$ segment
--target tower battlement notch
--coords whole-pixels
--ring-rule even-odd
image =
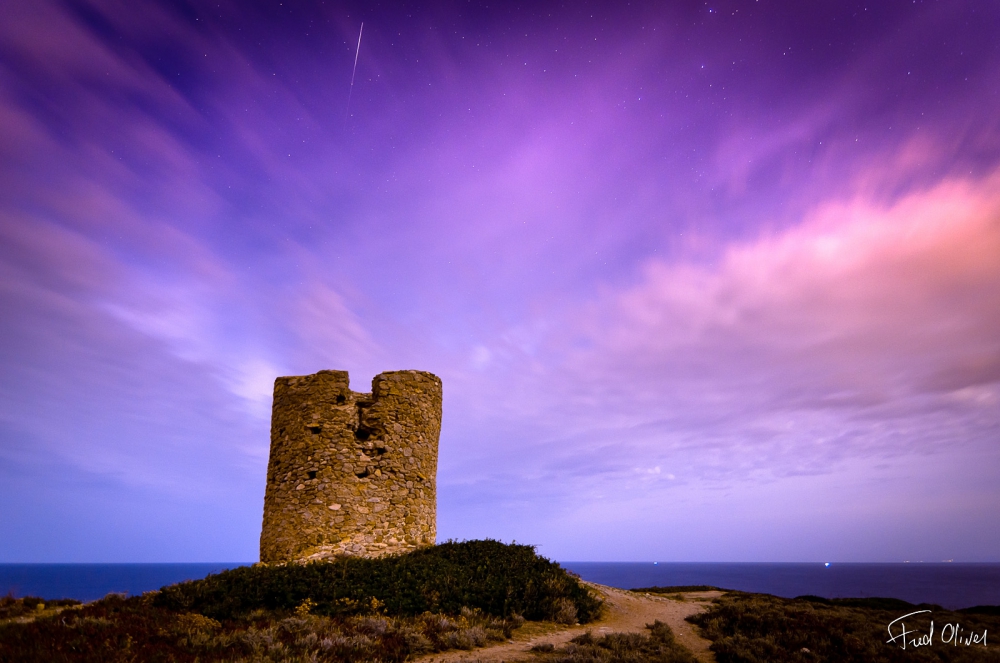
[[[405,551],[436,542],[436,470],[442,410],[442,381],[431,373],[413,370],[385,372],[373,378],[371,394],[350,391],[348,371],[323,370],[311,375],[284,377],[275,379],[271,429],[271,441],[259,558],[266,563],[318,560],[339,555],[377,556]]]

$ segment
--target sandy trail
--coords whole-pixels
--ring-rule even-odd
[[[699,635],[696,627],[684,621],[685,617],[705,610],[712,599],[720,596],[722,592],[688,592],[666,596],[639,594],[593,583],[585,583],[603,598],[607,609],[602,619],[585,625],[568,627],[552,623],[528,622],[513,634],[512,640],[471,651],[451,651],[429,655],[415,659],[423,663],[510,663],[532,659],[531,646],[548,643],[558,648],[566,644],[571,639],[589,630],[597,636],[613,632],[647,632],[644,626],[658,620],[669,625],[678,641],[692,652],[698,661],[704,663],[715,662],[714,654],[708,648],[711,643]]]

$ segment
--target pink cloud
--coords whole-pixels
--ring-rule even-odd
[[[492,356],[490,367],[467,387],[478,394],[468,400],[491,403],[495,420],[517,418],[537,434],[510,443],[539,452],[539,461],[564,477],[577,465],[587,474],[634,472],[625,456],[683,479],[737,479],[830,471],[846,459],[936,453],[960,440],[966,455],[990,448],[1000,390],[1000,216],[999,176],[979,181],[950,180],[885,205],[864,197],[821,204],[797,226],[756,240],[731,244],[713,263],[651,261],[635,286],[607,290],[588,306],[522,326],[483,348]]]
[[[910,194],[887,208],[861,199],[825,204],[794,229],[727,249],[714,266],[650,263],[642,285],[613,296],[598,309],[601,319],[614,322],[597,328],[600,347],[625,365],[667,365],[696,349],[741,354],[740,372],[749,361],[769,364],[768,372],[783,364],[809,375],[806,385],[828,393],[839,388],[864,391],[924,390],[928,377],[972,365],[999,361],[1000,344],[994,332],[1000,324],[1000,196],[996,195],[998,176],[978,183],[947,181],[927,191]],[[1000,379],[995,366],[992,373],[970,374],[955,387]],[[727,374],[725,362],[712,371]]]
[[[949,527],[947,512],[981,513],[994,494],[988,480],[1000,467],[996,444],[1000,406],[1000,173],[982,180],[951,179],[885,203],[867,190],[850,199],[826,201],[789,229],[727,246],[713,262],[680,259],[649,262],[634,286],[607,289],[586,306],[526,321],[485,347],[490,363],[451,378],[453,416],[443,448],[443,492],[469,496],[483,490],[490,507],[451,506],[468,515],[492,509],[506,531],[540,540],[574,538],[570,532],[619,532],[621,543],[584,546],[594,556],[626,557],[639,527],[651,543],[679,558],[792,559],[816,555],[823,546],[845,559],[871,559],[918,545],[912,525],[929,512],[936,527]],[[874,544],[855,533],[878,530],[890,518],[898,519],[892,544]],[[775,534],[746,544],[759,533],[752,522]],[[826,524],[841,535],[835,542],[822,533]],[[532,510],[545,503],[545,518]]]

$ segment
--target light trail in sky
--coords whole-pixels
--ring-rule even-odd
[[[193,3],[91,0],[4,3],[0,50],[0,563],[257,560],[275,377],[349,370],[352,390],[365,392],[382,371],[420,369],[441,377],[445,391],[436,494],[439,539],[527,540],[556,560],[738,562],[891,562],[909,559],[1000,562],[1000,528],[990,527],[1000,495],[1000,118],[994,100],[1000,87],[1000,1],[868,3],[720,2],[711,14],[703,1],[600,3],[397,3]],[[368,54],[362,114],[350,115],[365,18],[380,26]],[[360,26],[344,117],[338,107],[347,57],[344,36],[356,19]]]
[[[345,128],[350,115],[349,112],[351,99],[353,92],[353,87],[355,79],[358,58],[360,50],[360,46],[363,30],[363,21],[359,31],[359,37],[356,49],[356,54],[354,64],[352,71],[352,76],[347,107],[347,112],[345,118]]]

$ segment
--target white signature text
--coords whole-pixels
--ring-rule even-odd
[[[887,628],[890,637],[887,643],[897,645],[902,649],[923,647],[933,645],[935,641],[935,625],[931,619],[929,628],[925,631],[920,631],[917,627],[911,630],[907,628],[905,620],[914,616],[932,612],[929,610],[919,610],[905,615],[892,621]],[[981,634],[973,631],[967,631],[957,622],[950,622],[943,625],[936,639],[940,644],[958,646],[986,645],[987,632],[984,628]]]

